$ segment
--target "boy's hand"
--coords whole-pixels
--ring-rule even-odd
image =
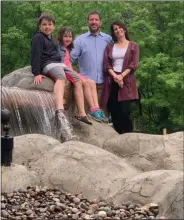
[[[45,76],[40,74],[40,75],[35,76],[34,79],[34,84],[38,85],[42,83],[42,78],[47,78]]]

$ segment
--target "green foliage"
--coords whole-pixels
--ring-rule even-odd
[[[42,12],[50,12],[56,19],[56,28],[54,34],[56,38],[59,27],[68,26],[72,27],[76,36],[87,31],[87,16],[90,11],[99,11],[102,16],[102,31],[109,33],[110,24],[115,20],[121,20],[127,24],[131,39],[139,44],[140,50],[140,64],[136,74],[141,96],[143,115],[139,116],[137,105],[134,105],[134,125],[138,131],[149,133],[160,133],[165,126],[170,132],[184,129],[184,122],[183,118],[184,102],[184,76],[183,72],[184,68],[184,40],[183,36],[184,30],[184,8],[182,2],[109,2],[80,2],[72,1],[50,2],[46,1],[42,2],[13,2],[3,1],[2,7],[2,76],[16,69],[30,64],[30,42],[33,35],[37,28],[37,19]]]

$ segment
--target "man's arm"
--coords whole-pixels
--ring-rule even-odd
[[[80,40],[81,39],[77,38],[76,39],[74,42],[74,47],[71,52],[70,54],[72,62],[73,63],[77,62],[77,61],[81,54],[82,49]]]

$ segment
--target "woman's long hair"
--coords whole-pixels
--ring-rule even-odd
[[[128,40],[130,40],[128,31],[126,25],[120,21],[115,21],[111,24],[110,29],[112,38],[114,42],[117,42],[117,38],[114,32],[113,27],[114,25],[118,25],[119,27],[123,28],[123,29],[125,32],[125,38]]]

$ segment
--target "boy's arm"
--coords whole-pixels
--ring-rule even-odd
[[[40,36],[39,35],[35,36],[32,40],[31,45],[31,61],[32,73],[36,76],[41,74],[41,57],[43,50],[43,38]]]
[[[38,84],[42,83],[42,78],[46,78],[45,77],[44,75],[41,75],[41,57],[43,50],[43,38],[42,38],[38,35],[36,36],[32,39],[31,46],[31,61],[32,73],[33,73],[35,77],[34,79],[34,83],[38,85]]]

